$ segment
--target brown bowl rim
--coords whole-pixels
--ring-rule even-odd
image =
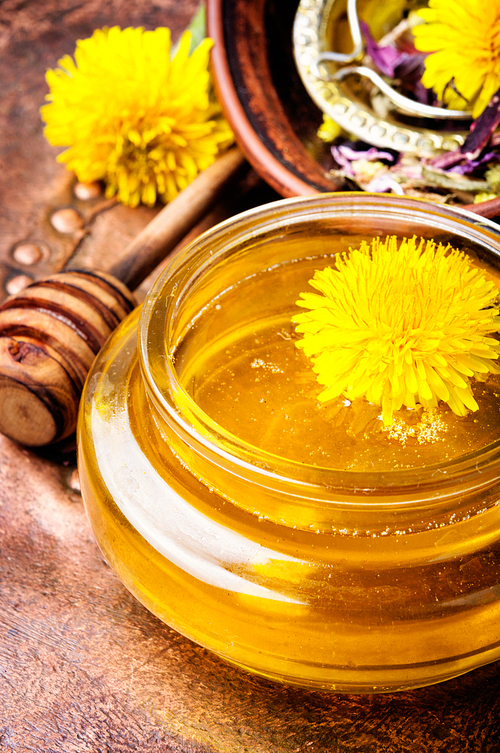
[[[318,189],[289,170],[264,144],[255,130],[246,113],[233,79],[227,54],[223,8],[223,3],[231,0],[206,0],[207,34],[213,41],[211,63],[215,89],[224,114],[232,128],[237,142],[248,161],[262,178],[284,198],[321,193]],[[475,204],[458,205],[460,209],[464,209],[490,219],[500,214],[500,196],[489,200]],[[258,13],[262,17],[261,30],[264,26],[263,20],[265,0],[249,0],[254,14]]]

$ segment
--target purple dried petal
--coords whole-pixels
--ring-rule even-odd
[[[384,160],[394,162],[395,157],[391,152],[378,150],[375,146],[364,149],[357,150],[346,144],[341,144],[336,146],[331,146],[331,151],[333,158],[338,166],[342,168],[351,175],[355,175],[351,167],[351,162],[361,159],[365,159],[369,161]]]
[[[495,129],[500,122],[500,88],[492,98],[486,108],[481,114],[472,124],[468,135],[460,150],[464,154],[476,156],[476,153],[484,147]]]
[[[429,162],[434,168],[463,175],[467,175],[477,170],[486,167],[491,161],[500,161],[500,153],[493,150],[500,145],[500,140],[495,133],[490,140],[488,147],[478,153],[463,152],[463,147],[439,155]]]
[[[375,147],[370,147],[369,149],[363,152],[357,152],[360,156],[357,158],[363,158],[369,161],[386,160],[393,163],[395,159],[395,155],[390,152],[379,150]]]
[[[475,165],[471,164],[471,160],[467,160],[464,163],[456,165],[452,167],[445,172],[452,173],[462,175],[466,175],[470,173],[475,169]]]
[[[434,104],[435,97],[431,90],[426,89],[421,83],[424,67],[425,53],[418,52],[413,48],[411,52],[400,50],[392,46],[380,46],[374,39],[366,22],[360,20],[360,25],[366,44],[366,52],[372,60],[375,65],[382,73],[391,78],[398,78],[402,83],[403,87],[418,101],[425,104]]]
[[[364,21],[360,20],[360,27],[366,43],[366,52],[381,72],[390,77],[393,77],[395,69],[400,63],[405,54],[398,51],[395,47],[389,46],[382,47],[376,42],[371,33],[368,25]]]
[[[447,171],[463,175],[468,174],[482,167],[486,166],[493,161],[500,161],[500,154],[488,151],[476,159],[467,158],[460,164],[453,166]]]
[[[359,152],[355,149],[346,144],[341,144],[336,147],[332,147],[332,151],[336,150],[344,159],[351,161],[358,159],[361,152]]]
[[[463,161],[464,157],[463,153],[461,151],[459,147],[457,149],[441,154],[436,157],[432,159],[430,164],[434,167],[443,170],[447,170]]]
[[[424,71],[426,53],[420,53],[410,54],[406,52],[402,52],[400,61],[395,69],[395,76],[398,78],[408,78],[413,77],[421,79]]]
[[[407,53],[402,53],[395,48],[390,46],[381,47],[374,39],[366,22],[360,20],[360,27],[366,43],[366,52],[371,58],[382,73],[393,78],[395,69],[401,62],[402,57]]]
[[[354,172],[351,167],[351,163],[354,159],[350,159],[344,154],[344,150],[334,145],[331,148],[332,156],[335,163],[339,168],[343,169],[346,174],[353,176]]]
[[[434,105],[438,102],[435,93],[430,89],[428,89],[422,84],[421,79],[425,69],[425,53],[416,53],[411,55],[407,53],[395,70],[395,77],[400,80],[403,91],[407,91],[410,96],[417,101],[423,104],[430,105]]]

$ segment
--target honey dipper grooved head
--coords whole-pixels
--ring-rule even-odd
[[[18,294],[7,299],[0,307],[0,432],[23,445],[35,447],[53,443],[70,435],[76,428],[79,400],[86,376],[95,356],[115,327],[136,306],[133,297],[126,287],[116,279],[103,273],[69,271],[60,273],[34,283]]]

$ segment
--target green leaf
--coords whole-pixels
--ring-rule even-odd
[[[191,20],[186,30],[190,31],[192,36],[189,53],[190,55],[206,37],[206,12],[205,3],[201,2],[197,10]],[[177,42],[171,52],[171,57],[174,57],[177,51],[179,42]]]
[[[205,3],[202,2],[193,17],[188,27],[192,34],[191,48],[190,53],[206,38],[206,12]]]

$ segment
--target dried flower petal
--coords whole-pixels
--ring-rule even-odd
[[[408,58],[408,53],[399,51],[396,47],[390,46],[381,46],[376,42],[371,33],[368,25],[364,21],[360,20],[360,27],[366,43],[366,52],[372,60],[381,73],[392,78],[395,74],[395,70],[402,62]]]
[[[372,146],[358,144],[356,149],[351,145],[343,143],[331,146],[331,153],[336,164],[348,175],[355,177],[357,173],[352,164],[360,160],[373,161],[386,160],[390,162],[394,162],[395,158],[394,154],[388,151],[380,150]]]
[[[500,122],[500,88],[492,98],[484,110],[476,120],[472,123],[469,134],[461,148],[461,152],[467,155],[476,156],[485,146],[489,140],[492,134]]]

